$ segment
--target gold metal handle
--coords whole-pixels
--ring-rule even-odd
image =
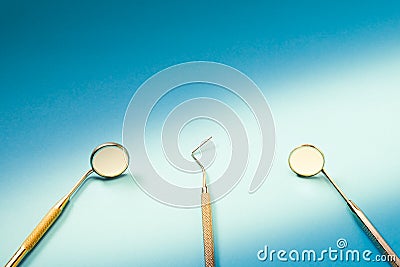
[[[205,266],[208,267],[215,267],[214,250],[213,232],[212,225],[212,212],[210,202],[210,195],[207,191],[207,193],[201,193],[202,215],[203,237],[204,246],[204,250]]]
[[[29,251],[33,249],[43,236],[57,219],[59,217],[69,200],[68,195],[62,199],[54,206],[53,206],[22,244],[18,251],[16,252],[10,260],[4,267],[16,267],[22,260]]]
[[[355,203],[350,200],[347,201],[348,205],[352,211],[358,218],[364,227],[363,228],[370,238],[378,248],[388,256],[395,257],[395,258],[388,262],[391,266],[396,267],[400,267],[400,260],[399,258],[392,249],[386,242],[384,239],[362,211]]]
[[[44,217],[36,227],[26,239],[23,243],[22,246],[24,246],[27,250],[31,250],[39,241],[42,237],[56,220],[59,216],[61,214],[62,210],[57,207],[54,207],[50,209],[50,210]]]
[[[85,180],[93,171],[92,169],[88,170],[74,186],[67,195],[66,195],[58,202],[50,210],[32,232],[26,239],[18,250],[9,261],[4,267],[14,267],[18,265],[29,251],[32,250],[43,236],[60,215],[72,196]]]

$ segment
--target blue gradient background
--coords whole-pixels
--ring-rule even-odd
[[[339,197],[324,179],[298,179],[287,168],[287,155],[293,147],[308,142],[320,146],[327,156],[326,168],[348,195],[363,209],[395,251],[400,254],[400,224],[398,192],[400,185],[398,159],[400,126],[398,122],[400,90],[400,3],[396,1],[287,1],[216,3],[212,1],[156,3],[149,2],[47,1],[1,1],[0,6],[0,79],[1,171],[0,182],[0,264],[5,264],[27,235],[56,200],[68,191],[89,166],[88,157],[93,147],[105,141],[121,141],[122,124],[125,110],[136,88],[151,75],[170,65],[193,60],[209,60],[228,64],[242,71],[254,80],[264,92],[275,118],[277,141],[274,165],[265,183],[254,195],[246,193],[251,178],[248,174],[230,194],[214,206],[216,257],[219,266],[250,266],[283,265],[288,263],[259,262],[255,254],[266,245],[273,249],[323,249],[334,245],[339,237],[346,238],[351,249],[368,249],[378,253]],[[203,259],[200,213],[199,209],[176,209],[158,203],[142,192],[128,175],[112,181],[88,180],[57,223],[24,262],[24,266],[203,266]],[[323,266],[352,264],[324,262]]]

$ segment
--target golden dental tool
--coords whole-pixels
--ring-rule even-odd
[[[339,193],[346,202],[351,211],[353,212],[362,224],[362,227],[369,237],[381,252],[388,256],[388,262],[395,267],[400,267],[400,259],[391,248],[366,216],[356,204],[346,196],[333,180],[329,177],[324,168],[325,161],[323,153],[319,149],[312,145],[305,144],[294,149],[289,156],[289,165],[292,171],[298,175],[304,177],[310,177],[322,172]]]
[[[192,157],[200,167],[203,175],[202,184],[201,202],[202,214],[203,239],[204,249],[205,267],[211,267],[215,266],[214,251],[214,245],[212,225],[212,212],[210,202],[210,194],[208,193],[208,189],[206,183],[206,172],[204,167],[198,159],[194,155],[201,147],[209,141],[213,137],[209,137],[209,138],[202,142],[197,148],[193,150],[191,155]]]
[[[32,250],[60,215],[72,196],[90,174],[95,173],[106,178],[113,178],[119,176],[127,169],[129,162],[129,156],[127,151],[121,144],[111,143],[105,143],[95,148],[91,155],[90,159],[91,169],[86,172],[83,176],[74,186],[69,193],[64,196],[60,201],[55,204],[26,239],[17,251],[6,265],[5,267],[13,267],[17,266],[25,256],[28,253]]]

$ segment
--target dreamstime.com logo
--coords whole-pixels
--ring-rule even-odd
[[[349,249],[348,246],[347,240],[343,238],[339,238],[336,243],[336,247],[331,247],[321,250],[308,249],[300,250],[293,249],[289,251],[281,249],[281,250],[270,249],[266,244],[263,249],[257,252],[257,257],[259,261],[264,262],[268,261],[271,262],[277,261],[282,262],[322,262],[326,261],[337,262],[363,262],[361,261],[370,262],[394,262],[397,256],[391,255],[380,254],[374,255],[372,251],[368,250]]]
[[[236,110],[236,106],[221,102],[219,98],[205,97],[195,97],[186,99],[171,109],[162,113],[163,118],[158,125],[162,125],[162,131],[157,138],[161,139],[162,147],[157,147],[159,154],[163,154],[170,167],[183,173],[195,173],[199,171],[199,166],[193,161],[188,160],[180,149],[179,139],[182,129],[194,120],[204,119],[214,122],[223,128],[228,137],[231,148],[231,157],[224,173],[207,186],[214,202],[230,192],[243,176],[248,166],[250,149],[249,143],[257,139],[258,159],[258,165],[249,187],[249,193],[255,192],[262,184],[269,172],[273,160],[275,149],[275,128],[270,108],[262,92],[253,81],[241,72],[231,67],[220,63],[199,61],[180,64],[164,69],[148,79],[137,90],[131,100],[125,114],[123,129],[123,143],[130,153],[132,164],[129,164],[129,170],[136,182],[144,192],[160,202],[177,207],[195,207],[200,206],[199,192],[201,192],[200,185],[196,188],[180,186],[170,182],[157,171],[160,164],[160,160],[152,160],[148,149],[150,141],[155,139],[154,127],[150,132],[147,125],[150,115],[155,107],[169,93],[176,89],[183,90],[174,100],[188,95],[185,90],[185,86],[204,84],[210,86],[215,86],[232,94],[247,107],[257,125],[257,131],[250,131],[245,127],[247,118],[241,118],[240,113]],[[211,166],[216,156],[216,150],[217,140],[207,143],[207,152],[200,157],[204,166]],[[153,139],[147,137],[151,135]]]

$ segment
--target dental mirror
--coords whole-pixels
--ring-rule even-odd
[[[110,178],[116,177],[120,175],[127,169],[129,156],[127,150],[122,146],[116,143],[105,143],[96,148],[93,152],[90,159],[91,166],[93,171],[97,174],[103,177]]]
[[[387,256],[388,262],[391,266],[400,267],[400,260],[393,250],[384,239],[362,211],[353,201],[349,199],[333,180],[326,172],[324,168],[325,161],[323,153],[316,147],[312,145],[306,144],[293,149],[291,152],[288,160],[290,169],[299,176],[310,177],[322,172],[329,181],[346,202],[350,209],[359,220],[367,234],[376,246],[380,250]]]
[[[322,171],[325,162],[323,153],[319,149],[312,145],[307,144],[296,148],[290,153],[289,158],[289,165],[292,171],[300,176],[307,177],[313,176],[317,174]]]
[[[6,267],[13,267],[18,266],[27,253],[31,251],[61,214],[71,197],[87,178],[90,174],[95,173],[102,177],[109,178],[114,178],[122,174],[127,169],[129,162],[129,155],[126,149],[120,144],[109,142],[110,143],[105,143],[95,148],[91,155],[90,160],[91,169],[86,172],[82,177],[74,186],[60,201],[55,204],[21,245],[19,249],[5,266]]]

